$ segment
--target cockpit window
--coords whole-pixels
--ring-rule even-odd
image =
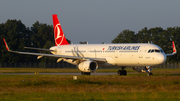
[[[162,52],[163,54],[163,50],[155,49],[151,49],[147,52],[150,53],[155,53],[153,52],[157,53],[161,53]]]
[[[148,52],[149,54],[151,52],[151,48]]]
[[[156,49],[155,52],[159,52],[161,51]]]

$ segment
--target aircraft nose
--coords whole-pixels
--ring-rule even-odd
[[[157,58],[159,63],[160,64],[161,64],[165,63],[167,58],[166,55],[162,54],[160,54],[160,56],[159,54]]]

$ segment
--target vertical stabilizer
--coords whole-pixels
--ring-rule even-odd
[[[68,45],[69,44],[66,39],[62,29],[60,23],[56,14],[54,14],[52,15],[53,19],[54,32],[55,44],[57,46],[64,45]]]

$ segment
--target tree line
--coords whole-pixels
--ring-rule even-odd
[[[53,26],[51,25],[44,24],[37,21],[31,26],[33,27],[27,27],[20,21],[22,20],[8,20],[4,23],[0,24],[0,40],[1,38],[0,47],[0,63],[7,63],[28,62],[38,62],[36,63],[43,62],[48,62],[52,63],[56,62],[57,58],[48,57],[44,57],[38,60],[36,56],[28,55],[17,54],[9,52],[6,49],[4,43],[2,39],[5,38],[10,48],[10,49],[14,50],[23,51],[33,52],[48,53],[48,52],[34,50],[30,50],[23,48],[25,47],[48,48],[55,45],[54,41]],[[134,31],[128,30],[124,30],[117,35],[112,41],[112,43],[147,43],[148,41],[158,45],[159,46],[166,52],[164,53],[172,53],[172,45],[171,40],[175,41],[176,46],[177,50],[179,50],[180,38],[180,28],[178,27],[170,27],[166,29],[159,27],[149,29],[145,27],[136,33]],[[168,62],[179,62],[180,60],[180,54],[177,53],[176,55],[169,57],[168,58]],[[82,43],[84,42],[79,42]]]
[[[7,22],[5,23],[0,24],[0,37],[1,41],[0,46],[1,51],[0,52],[0,62],[3,63],[7,62],[11,63],[22,62],[55,62],[56,60],[56,59],[48,57],[44,57],[41,59],[36,59],[36,56],[26,55],[22,55],[9,52],[6,49],[3,41],[2,38],[5,38],[8,45],[11,50],[26,51],[36,52],[40,52],[42,51],[32,50],[28,50],[23,47],[30,47],[45,48],[49,48],[52,46],[54,46],[54,41],[53,26],[51,25],[43,24],[38,22],[38,21],[33,24],[30,28],[25,26],[21,21],[22,20],[7,20]]]

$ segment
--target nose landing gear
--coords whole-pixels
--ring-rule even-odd
[[[122,67],[121,66],[122,70],[118,70],[118,74],[119,76],[123,75],[126,76],[127,75],[127,71],[123,69],[126,67]]]
[[[152,76],[153,74],[152,72],[151,74],[152,68],[149,67],[151,66],[146,66],[145,68],[148,74],[146,75],[148,76]]]
[[[152,76],[154,74],[150,72],[150,73],[147,74],[147,76]]]

